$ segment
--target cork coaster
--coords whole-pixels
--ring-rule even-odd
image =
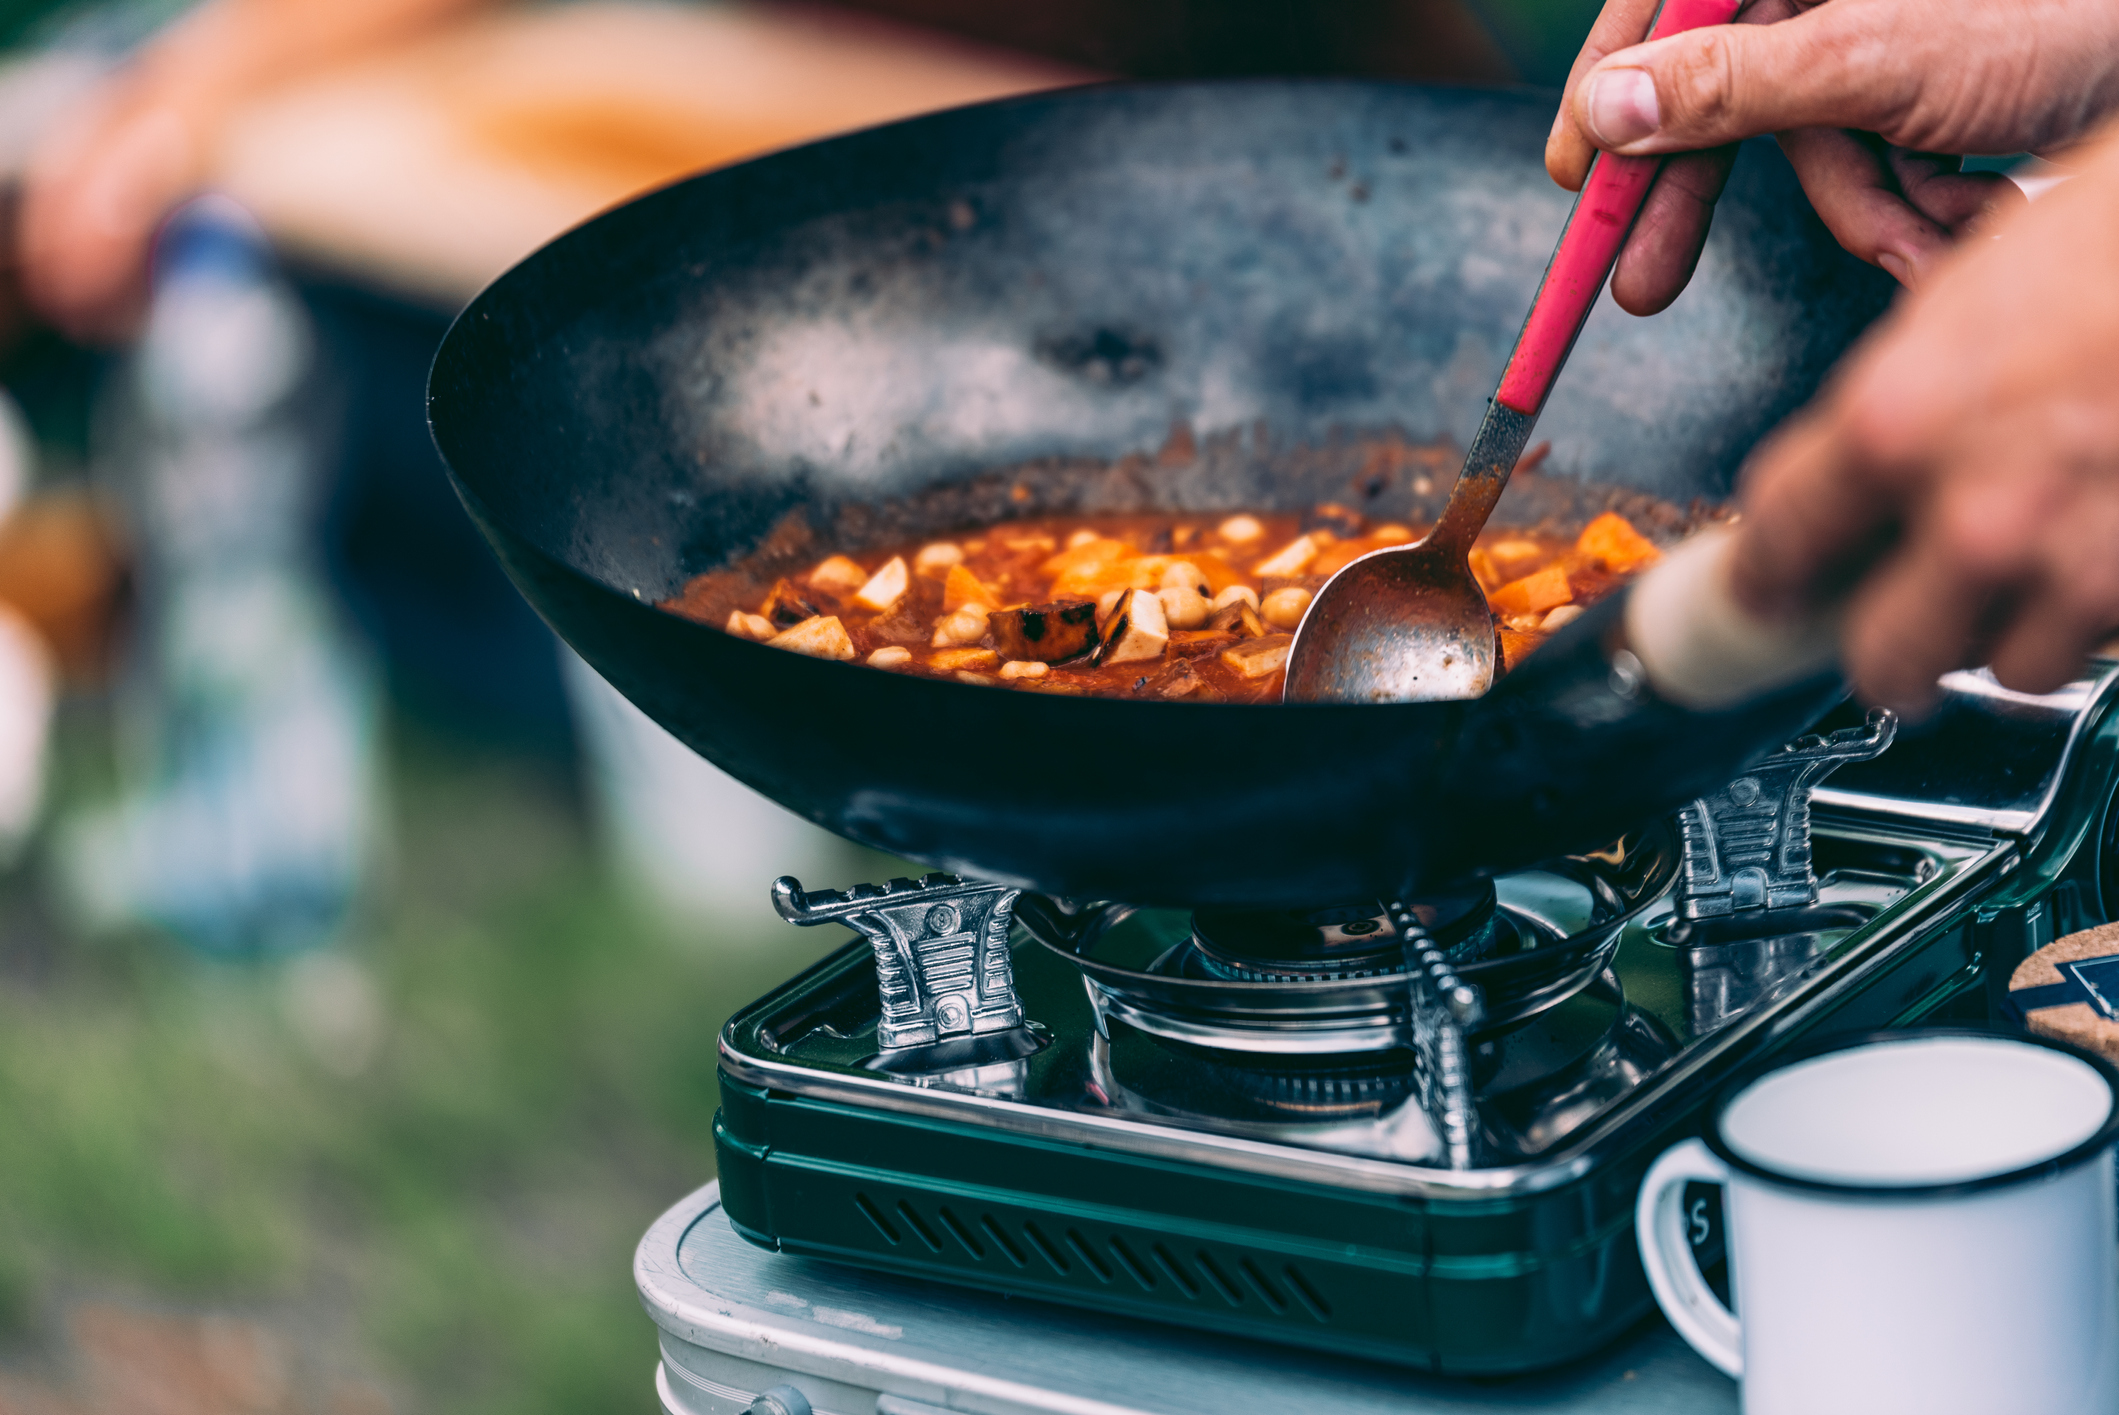
[[[2031,1032],[2073,1043],[2119,1062],[2119,922],[2069,935],[2032,953],[2015,971],[2009,983],[2009,1002]]]

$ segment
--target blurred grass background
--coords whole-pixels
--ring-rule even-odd
[[[73,935],[19,870],[0,890],[0,1367],[40,1378],[0,1397],[6,1415],[67,1395],[51,1409],[119,1410],[108,1332],[76,1318],[105,1309],[225,1313],[264,1324],[281,1370],[263,1383],[237,1374],[170,1410],[569,1412],[653,1409],[654,1334],[631,1291],[631,1248],[657,1213],[712,1176],[715,1035],[726,1014],[838,940],[803,931],[705,943],[640,910],[600,868],[567,781],[532,758],[480,757],[400,727],[393,751],[394,875],[323,981],[374,1003],[337,1018],[314,961],[216,964],[142,934],[92,942]],[[96,791],[96,727],[76,720],[66,730],[62,795]]]

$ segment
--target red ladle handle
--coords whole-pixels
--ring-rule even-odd
[[[1595,159],[1554,254],[1501,381],[1496,400],[1517,413],[1533,417],[1539,412],[1589,313],[1609,277],[1662,159],[1600,153]],[[1665,0],[1647,38],[1652,41],[1697,28],[1732,22],[1742,0]]]

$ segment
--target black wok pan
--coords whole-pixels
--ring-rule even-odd
[[[1464,704],[1245,706],[1063,698],[921,679],[770,650],[653,608],[695,574],[748,552],[776,528],[822,546],[956,531],[990,518],[1043,511],[1308,506],[1328,498],[1401,519],[1437,508],[1450,477],[1368,455],[1363,441],[1393,431],[1412,441],[1470,436],[1569,205],[1539,166],[1554,101],[1544,94],[1347,82],[1248,82],[1081,90],[950,112],[810,146],[684,181],[604,214],[533,255],[480,295],[450,331],[431,374],[431,426],[465,503],[525,596],[593,666],[677,737],[760,791],[842,835],[934,865],[1068,895],[1163,903],[1301,904],[1364,897],[1585,845],[1717,782],[1803,724],[1831,693],[1816,684],[1750,715],[1682,728],[1634,713],[1626,760],[1591,768],[1569,737],[1611,716],[1610,704],[1552,708],[1550,692],[1496,711]],[[1539,430],[1555,444],[1545,475],[1518,479],[1496,522],[1589,514],[1614,485],[1685,503],[1723,497],[1752,442],[1811,393],[1835,357],[1887,303],[1890,282],[1837,249],[1771,147],[1751,146],[1737,163],[1697,280],[1670,312],[1644,321],[1605,305],[1592,318]],[[1195,452],[1158,455],[1175,423],[1191,428]]]

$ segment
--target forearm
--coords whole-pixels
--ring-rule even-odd
[[[497,5],[497,0],[272,0],[208,0],[143,47],[121,80],[131,88],[153,92],[160,101],[185,108],[193,122],[212,122],[253,93],[413,35],[453,15]]]

